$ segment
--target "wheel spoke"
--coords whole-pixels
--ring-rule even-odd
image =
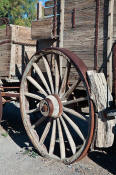
[[[32,93],[30,93],[26,92],[25,95],[25,96],[38,100],[42,100],[43,98],[39,96]]]
[[[64,113],[62,114],[63,116],[69,123],[79,136],[84,142],[85,140],[85,139],[81,131],[77,125]]]
[[[70,70],[71,65],[72,64],[68,63],[65,70],[64,77],[62,81],[62,84],[59,92],[60,96],[64,94],[65,93],[66,85],[68,78],[68,77]]]
[[[43,144],[47,136],[50,129],[51,123],[51,119],[47,124],[41,137],[40,142],[42,144]]]
[[[75,154],[76,150],[76,146],[74,141],[72,137],[66,124],[63,118],[61,116],[60,119],[64,128],[65,132],[69,142],[71,149],[73,154]]]
[[[27,115],[28,114],[34,113],[39,111],[38,107],[37,109],[36,107],[35,109],[29,110],[26,111]]]
[[[50,67],[45,57],[42,57],[43,59],[46,70],[49,81],[51,88],[53,94],[54,92],[53,81],[51,72]]]
[[[55,141],[56,133],[56,120],[53,120],[53,125],[51,138],[49,152],[49,154],[53,154],[55,145]]]
[[[32,127],[33,129],[39,126],[42,122],[46,120],[46,117],[42,116],[36,123],[32,125]]]
[[[58,64],[57,60],[55,58],[55,93],[59,94],[58,93],[59,89],[59,83],[60,77],[59,73]]]
[[[81,119],[86,121],[86,115],[85,117],[76,111],[72,109],[64,107],[63,106],[63,111],[67,112]]]
[[[27,80],[37,88],[40,92],[46,96],[48,95],[40,85],[30,76],[27,76]]]
[[[76,103],[84,101],[88,100],[87,99],[87,97],[81,97],[83,98],[79,98],[74,100],[67,101],[65,102],[64,100],[63,104],[64,106],[67,105]]]
[[[38,75],[42,81],[47,90],[50,95],[51,93],[50,88],[49,88],[47,83],[42,72],[36,63],[33,63],[33,66]]]
[[[81,81],[80,79],[74,82],[74,83],[69,89],[63,96],[62,99],[67,99],[71,94],[76,87]]]
[[[60,118],[57,118],[58,130],[59,137],[60,147],[60,151],[61,159],[64,159],[65,157],[65,147],[63,135],[61,125],[59,119]]]

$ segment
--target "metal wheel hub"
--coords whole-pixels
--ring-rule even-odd
[[[57,95],[48,95],[46,99],[42,100],[41,101],[39,105],[39,109],[42,115],[46,116],[44,117],[49,117],[56,118],[60,117],[62,113],[62,103],[60,99]]]

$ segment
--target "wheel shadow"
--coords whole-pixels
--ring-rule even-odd
[[[3,112],[2,122],[1,124],[4,129],[8,132],[8,134],[15,143],[21,148],[28,149],[30,147],[32,147],[34,149],[27,135],[23,125],[21,117],[20,112],[19,104],[18,103],[10,102],[12,103],[7,103],[4,105]]]
[[[116,140],[115,138],[115,142],[113,146],[109,148],[105,149],[99,150],[89,153],[88,157],[97,164],[111,173],[115,175],[116,175]]]

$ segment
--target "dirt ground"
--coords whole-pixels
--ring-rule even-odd
[[[44,158],[37,154],[27,136],[24,129],[20,118],[20,114],[19,105],[17,104],[12,103],[10,104],[5,105],[3,118],[2,127],[0,127],[0,175],[54,175],[113,175],[111,174],[116,175],[116,146],[113,147],[109,149],[99,150],[90,153],[82,160],[78,162],[71,165],[65,165],[59,162],[57,162],[53,160],[48,160]]]

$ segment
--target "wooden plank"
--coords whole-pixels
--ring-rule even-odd
[[[110,0],[109,3],[109,9],[108,14],[109,12],[108,21],[108,34],[107,49],[107,60],[108,58],[107,67],[107,73],[108,83],[111,91],[112,93],[112,79],[113,81],[112,74],[112,50],[111,52],[112,48],[112,46],[113,42],[112,44],[113,36],[113,18],[114,4],[114,0]]]
[[[98,116],[96,117],[97,123],[97,128],[96,139],[96,143],[95,143],[97,147],[109,147],[113,145],[114,137],[113,128],[115,125],[116,124],[115,119],[110,118],[110,120],[107,119],[104,114],[105,110],[112,105],[113,99],[110,91],[106,81],[105,77],[103,73],[97,73],[94,71],[88,71],[87,74],[89,79],[89,83],[91,88],[91,98],[95,105],[97,113],[96,115]]]
[[[49,19],[44,19],[37,21],[33,21],[32,24],[32,32],[31,33],[32,39],[37,39],[35,40],[40,39],[48,39],[53,38],[53,31],[52,33],[53,27],[53,19],[51,18],[47,18]]]
[[[44,16],[48,16],[53,15],[53,7],[46,7],[48,8],[44,8]]]
[[[22,26],[12,25],[11,24],[12,33],[12,37],[11,38],[12,42],[22,43],[23,44],[27,44],[25,45],[31,44],[35,45],[36,44],[35,41],[32,40],[31,35],[31,28]]]

